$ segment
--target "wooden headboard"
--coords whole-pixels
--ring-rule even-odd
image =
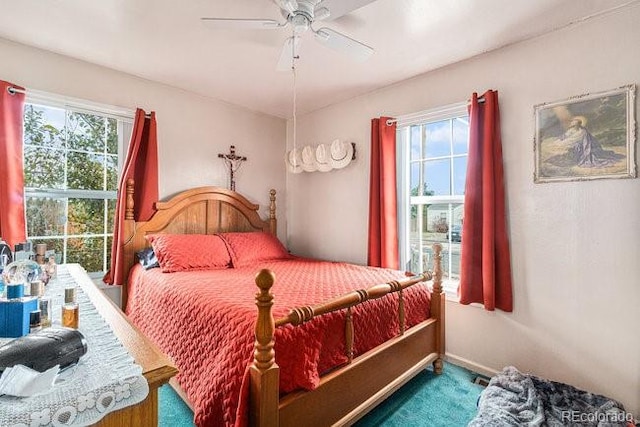
[[[134,183],[131,179],[127,181],[126,196],[125,225],[124,223],[125,241],[123,247],[125,271],[122,293],[122,308],[126,308],[128,291],[126,282],[129,271],[137,261],[135,253],[151,245],[144,237],[149,234],[167,233],[176,234],[212,234],[220,232],[235,232],[264,231],[277,235],[276,204],[276,190],[270,190],[269,220],[262,220],[258,213],[259,205],[251,203],[242,195],[234,191],[212,186],[195,188],[179,193],[167,201],[155,203],[156,212],[149,221],[139,222],[134,221]]]

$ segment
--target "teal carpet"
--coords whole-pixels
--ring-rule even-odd
[[[168,383],[159,388],[159,427],[189,427],[193,426],[193,413],[190,409]]]
[[[354,425],[360,427],[410,427],[442,427],[465,426],[476,415],[476,402],[483,387],[472,383],[477,374],[458,366],[445,363],[443,375],[437,376],[430,370],[426,370],[419,374]],[[159,390],[159,426],[164,427],[173,427],[192,426],[193,413],[168,384]]]

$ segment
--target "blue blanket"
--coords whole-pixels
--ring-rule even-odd
[[[482,393],[478,402],[478,414],[467,427],[493,426],[542,426],[557,427],[570,426],[625,427],[632,419],[632,415],[625,412],[623,405],[616,401],[603,396],[583,391],[566,384],[545,380],[531,375],[523,374],[513,367],[506,367],[501,373],[492,378],[488,386]]]

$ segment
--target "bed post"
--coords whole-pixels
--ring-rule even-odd
[[[257,427],[276,427],[279,423],[279,367],[275,362],[274,339],[275,322],[271,310],[273,303],[273,296],[270,291],[275,279],[274,273],[267,269],[262,269],[257,275],[255,281],[260,290],[256,295],[256,304],[258,308],[258,316],[255,331],[254,359],[250,369],[251,382],[250,387],[250,425]]]
[[[134,178],[130,178],[126,180],[125,200],[125,214],[123,228],[124,241],[127,242],[135,232],[134,205]],[[128,271],[133,263],[134,254],[132,249],[127,245],[123,245],[122,249],[124,255],[125,271]],[[127,284],[128,276],[124,276],[121,291],[121,307],[123,311],[126,309],[128,296],[128,288]]]
[[[433,285],[431,297],[431,316],[438,320],[436,330],[436,349],[438,353],[438,358],[433,362],[434,372],[441,375],[443,367],[443,360],[445,352],[445,294],[442,288],[442,275],[441,256],[442,244],[436,243],[432,245],[434,257],[433,266]]]
[[[272,235],[277,236],[277,230],[276,207],[276,190],[271,188],[270,193],[269,219],[270,231]]]

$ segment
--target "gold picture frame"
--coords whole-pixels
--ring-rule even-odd
[[[535,163],[534,182],[538,183],[617,178],[636,178],[635,142],[636,138],[635,107],[635,84],[604,92],[580,95],[561,101],[541,104],[534,106],[535,137],[534,146]]]

